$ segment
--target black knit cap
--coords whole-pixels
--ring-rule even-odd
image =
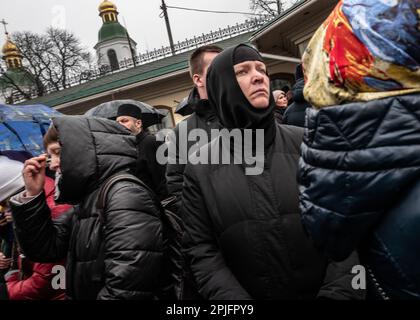
[[[119,106],[117,114],[117,118],[121,116],[128,116],[132,117],[136,119],[142,119],[142,113],[139,107],[135,105],[131,104],[124,104]]]
[[[234,52],[233,59],[233,65],[234,65],[247,61],[259,61],[263,62],[261,55],[254,49],[248,46],[243,45],[236,48]]]

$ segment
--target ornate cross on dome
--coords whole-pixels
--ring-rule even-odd
[[[6,27],[8,24],[3,18],[0,22],[2,24],[3,24],[6,36],[7,35],[8,35],[7,27]]]

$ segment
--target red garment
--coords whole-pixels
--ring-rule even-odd
[[[55,181],[52,179],[48,177],[47,176],[45,182],[44,186],[44,190],[46,197],[47,204],[50,209],[51,213],[52,219],[56,219],[57,218],[63,213],[69,210],[72,207],[69,205],[60,205],[56,204],[54,200],[55,186]]]
[[[65,296],[65,290],[58,289],[58,290],[53,289],[52,284],[53,277],[58,275],[50,273],[55,265],[63,265],[63,262],[60,263],[53,264],[39,263],[33,263],[32,270],[32,275],[28,278],[23,280],[19,280],[20,272],[16,272],[7,278],[7,285],[9,297],[10,300],[64,300]]]
[[[11,300],[64,300],[65,296],[65,290],[57,289],[59,290],[53,289],[52,284],[53,278],[58,274],[52,274],[52,268],[57,265],[65,266],[65,261],[61,261],[56,263],[31,263],[31,274],[22,280],[19,279],[22,272],[21,264],[19,267],[20,272],[16,272],[7,278],[7,283],[9,298]],[[68,205],[57,205],[54,200],[54,193],[55,187],[53,179],[46,177],[44,188],[47,203],[51,212],[52,219],[56,219],[63,213],[69,210],[72,206]]]

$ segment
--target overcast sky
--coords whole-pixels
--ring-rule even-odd
[[[28,30],[41,33],[50,25],[60,25],[73,32],[78,36],[84,46],[92,50],[98,39],[98,32],[102,24],[101,19],[98,15],[98,7],[102,0],[40,0],[36,1],[20,0],[1,0],[0,20],[4,19],[9,23],[8,27],[9,33]],[[164,19],[159,17],[161,0],[115,0],[119,13],[119,22],[124,25],[124,19],[131,37],[138,43],[137,51],[141,52],[169,45]],[[203,13],[168,9],[174,41],[181,41],[194,36],[241,22],[246,20],[247,16],[240,14],[225,14]],[[239,11],[250,12],[248,0],[166,0],[167,5],[223,11]],[[4,43],[4,35],[0,43]],[[1,29],[3,35],[3,28],[0,24]]]

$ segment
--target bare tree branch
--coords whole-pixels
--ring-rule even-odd
[[[295,3],[299,1],[300,0],[250,0],[250,9],[255,13],[260,13],[270,15],[274,17],[278,16],[280,14],[287,8]]]
[[[29,31],[14,33],[11,38],[23,55],[23,64],[25,69],[33,79],[36,96],[42,96],[46,94],[53,88],[58,91],[70,86],[70,78],[80,74],[82,70],[91,65],[92,59],[90,54],[81,44],[79,40],[71,32],[64,30],[49,28],[45,34],[36,34]],[[27,88],[17,83],[12,83],[14,91],[24,99],[30,99],[32,95],[25,93]],[[9,81],[4,76],[5,81]]]
[[[62,88],[67,88],[69,85],[69,79],[73,76],[80,73],[82,69],[87,67],[89,64],[90,54],[85,49],[81,47],[80,41],[72,34],[67,31],[49,28],[47,33],[53,44],[51,55],[54,57],[57,71],[56,74],[57,80],[60,84]]]
[[[1,77],[2,91],[1,95],[5,98],[6,102],[12,104],[14,100],[14,93],[16,93],[22,96],[26,99],[30,99],[31,95],[30,91],[26,88],[24,88],[15,81],[6,71],[0,63],[0,73]],[[30,76],[26,74],[22,76]]]

